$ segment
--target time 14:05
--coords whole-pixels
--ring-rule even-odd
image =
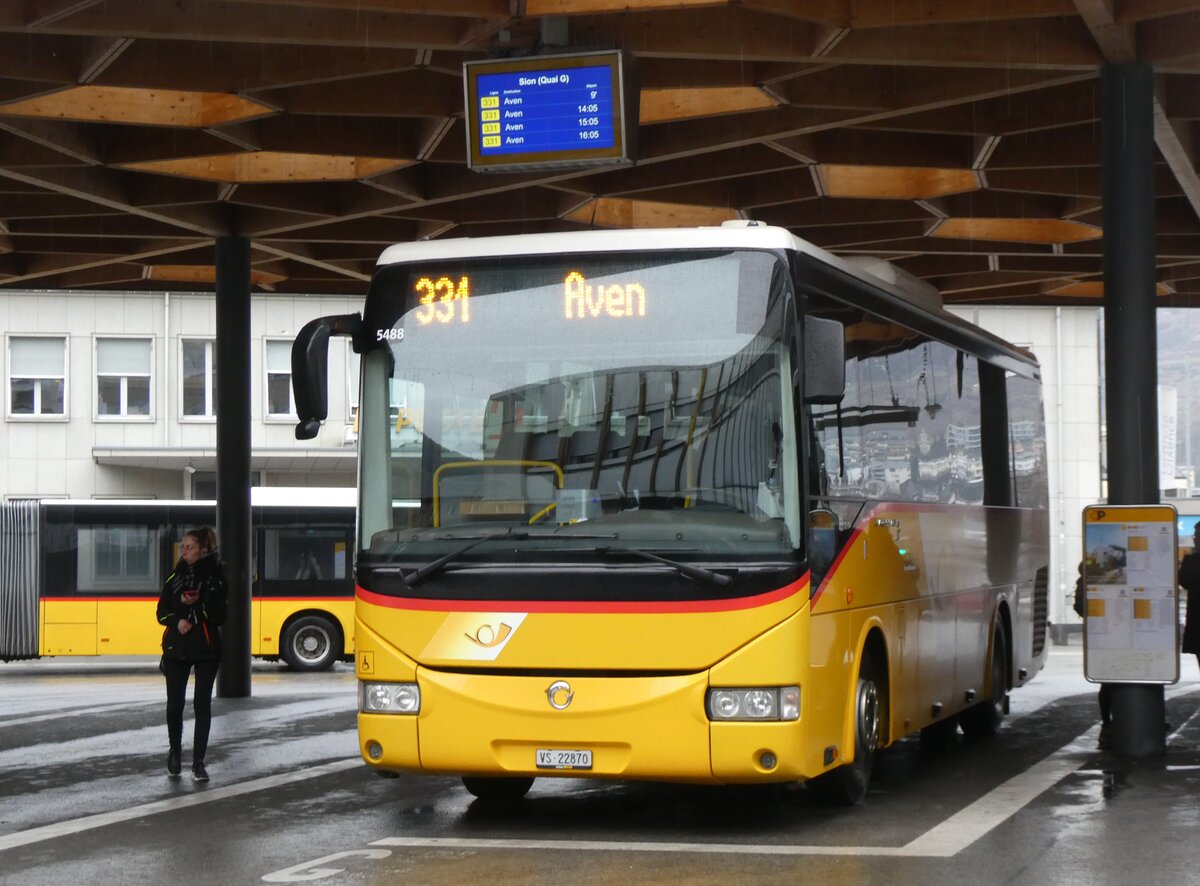
[[[597,103],[578,104],[577,113],[598,113],[599,107]]]

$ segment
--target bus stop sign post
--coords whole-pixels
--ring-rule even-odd
[[[1136,506],[1087,506],[1083,512],[1084,566],[1083,574],[1086,587],[1084,646],[1085,677],[1090,681],[1112,684],[1114,747],[1131,756],[1148,756],[1160,751],[1165,740],[1162,685],[1179,681],[1179,644],[1177,578],[1177,513],[1170,505]],[[1153,698],[1136,698],[1130,703],[1130,691],[1152,684],[1159,684]]]

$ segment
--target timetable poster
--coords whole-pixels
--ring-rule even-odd
[[[1084,577],[1086,588],[1086,612],[1084,626],[1085,677],[1092,682],[1172,683],[1179,680],[1176,511],[1172,506],[1128,506],[1091,506],[1084,509]]]

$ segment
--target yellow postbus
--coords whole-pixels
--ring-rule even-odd
[[[48,656],[158,655],[162,631],[154,613],[161,585],[179,557],[178,545],[185,530],[198,525],[216,525],[214,501],[114,500],[46,500],[6,502],[0,509],[0,562],[6,579],[0,587],[0,622],[0,661]],[[353,656],[353,580],[354,492],[350,489],[255,488],[252,492],[253,564],[251,651],[256,658],[282,659],[297,671],[323,670]]]
[[[1035,358],[942,310],[937,298],[889,266],[872,273],[771,227],[745,222],[704,229],[593,231],[410,243],[383,252],[362,314],[322,318],[303,329],[292,353],[301,438],[324,416],[325,344],[331,334],[350,335],[361,358],[356,626],[360,750],[367,765],[381,771],[459,774],[472,794],[493,800],[521,797],[538,776],[742,783],[818,780],[848,804],[864,798],[875,752],[919,729],[994,733],[1007,709],[1008,692],[1038,672],[1045,658],[1048,539],[1045,438]],[[393,419],[400,403],[408,423],[402,435]]]

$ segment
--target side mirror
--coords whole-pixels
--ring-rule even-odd
[[[811,404],[828,405],[839,403],[845,395],[845,361],[844,328],[840,322],[808,315],[805,319],[804,350],[804,401]]]
[[[323,317],[309,322],[298,333],[292,347],[291,360],[293,390],[299,422],[295,431],[296,438],[303,440],[315,437],[323,420],[328,416],[327,378],[328,374],[328,342],[331,335],[346,335],[356,342],[363,328],[360,314],[349,314]]]

